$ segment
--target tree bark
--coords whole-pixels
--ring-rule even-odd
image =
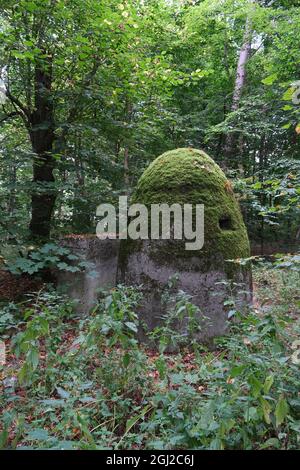
[[[249,57],[251,49],[252,31],[252,23],[251,18],[247,15],[244,34],[243,39],[243,43],[239,53],[239,56],[236,73],[235,83],[231,107],[231,112],[236,112],[239,108],[242,95],[245,84],[246,78],[246,67]],[[234,135],[231,133],[227,135],[225,141],[225,152],[226,164],[234,149],[235,141]],[[250,3],[254,3],[256,0],[250,0]]]
[[[54,128],[54,117],[53,104],[51,95],[52,75],[52,58],[48,57],[45,62],[36,65],[34,87],[35,87],[34,106],[34,110],[29,117],[30,125],[29,134],[34,154],[33,165],[32,213],[29,228],[33,237],[37,237],[48,238],[50,234],[51,220],[56,198],[56,193],[54,187],[55,180],[53,172],[55,167],[55,160],[53,154],[53,147],[55,139]]]
[[[128,190],[129,184],[129,149],[127,145],[124,150],[124,181],[126,189]]]
[[[8,212],[11,217],[14,214],[16,201],[16,189],[17,173],[17,169],[15,161],[13,161],[12,164],[10,178],[10,184],[12,189],[11,190],[8,203]]]
[[[263,135],[261,139],[261,142],[259,156],[259,180],[262,185],[262,190],[264,190],[264,184],[265,174],[264,176],[265,168],[265,162],[266,148],[265,135]],[[260,244],[261,254],[263,257],[264,253],[264,230],[265,224],[263,215],[261,215],[260,228]],[[261,206],[264,206],[266,201],[265,200],[265,193],[262,191],[260,198],[260,202]]]
[[[251,19],[247,16],[244,35],[243,44],[239,54],[239,58],[237,67],[235,83],[234,91],[233,95],[231,111],[233,112],[238,110],[239,108],[241,98],[243,89],[245,84],[246,76],[246,67],[249,57],[251,49],[252,27],[252,23]]]
[[[124,173],[124,181],[126,192],[128,192],[130,180],[129,179],[129,153],[130,151],[129,146],[129,142],[128,135],[126,140],[125,138],[124,157],[123,163]],[[133,107],[131,103],[127,100],[126,101],[125,106],[124,121],[129,123],[132,121],[133,115]]]

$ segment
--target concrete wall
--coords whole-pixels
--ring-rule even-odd
[[[179,256],[174,247],[181,242],[164,240],[138,241],[135,250],[123,249],[122,243],[120,254],[117,281],[127,285],[142,286],[143,299],[139,309],[140,325],[146,324],[150,331],[162,324],[162,316],[166,314],[171,304],[165,305],[162,301],[163,295],[166,290],[170,278],[176,274],[178,278],[175,291],[181,290],[191,296],[191,302],[199,308],[197,315],[201,329],[195,335],[199,342],[210,344],[212,338],[225,334],[228,323],[228,308],[223,304],[232,293],[235,297],[237,309],[241,311],[245,310],[252,298],[252,282],[251,269],[238,266],[234,267],[234,272],[229,278],[226,272],[224,260],[220,254],[211,254],[210,257],[201,258],[196,254],[188,258]],[[187,323],[184,319],[180,324],[174,325],[174,329],[184,335],[187,331]],[[141,341],[148,342],[142,327],[140,326],[139,337]],[[227,286],[223,281],[229,282]],[[168,253],[167,258],[163,253]],[[211,266],[208,270],[207,265]]]
[[[173,248],[172,242],[161,240],[152,241],[144,240],[135,242],[136,250],[122,250],[127,241],[122,241],[121,250],[119,240],[101,240],[96,237],[65,238],[61,244],[90,265],[82,272],[58,272],[58,287],[66,293],[72,299],[77,301],[77,313],[85,317],[97,303],[97,298],[100,290],[109,289],[120,283],[131,286],[141,286],[143,297],[138,309],[140,320],[140,325],[146,325],[148,330],[152,330],[157,326],[162,324],[162,317],[171,306],[163,303],[162,298],[171,277],[178,273],[178,280],[175,291],[181,290],[192,296],[191,302],[199,307],[199,318],[202,330],[197,333],[197,339],[201,342],[210,344],[213,337],[223,335],[227,327],[227,315],[228,307],[224,307],[224,301],[228,299],[228,288],[223,284],[215,284],[225,280],[229,280],[224,267],[224,260],[218,254],[214,254],[207,260],[195,255],[188,258],[178,256]],[[252,281],[251,276],[251,268],[236,267],[234,276],[230,279],[241,285],[235,289],[236,306],[241,310],[251,302]],[[187,325],[185,321],[173,327],[176,331],[186,335]],[[142,326],[138,334],[140,341],[149,343]],[[166,259],[162,253],[169,253]],[[238,292],[241,288],[245,292],[241,294]],[[207,264],[212,267],[207,270]],[[152,256],[155,251],[157,256]]]
[[[58,288],[69,296],[73,300],[77,301],[76,308],[77,313],[83,315],[88,315],[90,311],[97,303],[97,296],[100,289],[110,289],[116,285],[116,279],[119,248],[119,240],[104,239],[104,240],[99,239],[95,237],[66,238],[61,241],[62,246],[69,249],[71,253],[79,257],[83,261],[91,264],[83,271],[74,273],[65,271],[59,271],[57,277]]]

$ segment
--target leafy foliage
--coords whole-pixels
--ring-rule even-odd
[[[27,273],[31,275],[47,269],[54,268],[65,271],[73,272],[77,272],[85,268],[89,264],[85,261],[81,260],[79,256],[74,254],[68,249],[62,246],[52,243],[48,243],[40,247],[29,251],[27,256],[18,257],[7,263],[7,269],[14,274],[22,274]]]
[[[7,98],[2,105],[0,138],[2,143],[0,169],[1,216],[0,235],[5,241],[25,240],[31,204],[29,193],[56,194],[56,208],[52,217],[52,234],[95,231],[95,208],[103,199],[111,203],[122,190],[130,191],[147,164],[166,150],[190,146],[206,149],[234,178],[244,182],[242,202],[247,224],[254,239],[276,238],[270,224],[281,223],[280,241],[294,239],[299,227],[299,141],[297,131],[300,117],[297,91],[299,52],[294,45],[299,35],[299,6],[293,2],[205,1],[200,3],[172,2],[97,1],[53,2],[23,0],[17,4],[7,3],[1,13],[2,24],[0,69]],[[53,109],[53,137],[54,181],[31,182],[35,152],[23,121],[34,109],[34,73],[50,59],[53,72],[50,96]],[[238,109],[231,110],[238,54],[242,45],[246,18],[252,19],[252,45],[247,65],[247,79]],[[229,137],[232,141],[230,155],[226,155]],[[46,121],[38,124],[48,130]]]
[[[46,237],[54,240],[68,233],[95,233],[97,205],[104,201],[114,203],[120,194],[131,193],[144,168],[164,151],[185,147],[203,148],[220,164],[233,182],[254,249],[264,255],[274,243],[276,251],[298,251],[300,218],[299,143],[299,70],[300,8],[297,0],[210,0],[181,2],[120,0],[7,0],[0,3],[0,264],[23,281],[24,275],[39,276],[58,269],[75,273],[86,268],[86,263],[53,241],[27,240],[46,222]],[[77,318],[69,300],[47,287],[17,304],[0,302],[0,333],[7,349],[7,365],[0,365],[1,411],[0,448],[102,449],[171,448],[190,449],[299,449],[299,255],[278,254],[275,266],[257,264],[255,276],[258,300],[246,318],[241,316],[230,295],[226,303],[231,331],[211,352],[193,341],[193,332],[201,326],[194,321],[196,308],[185,292],[166,292],[166,300],[171,304],[163,326],[150,335],[160,345],[158,354],[139,346],[135,333],[140,326],[136,312],[140,292],[120,286],[103,299],[88,319]],[[237,106],[235,101],[238,59],[246,48],[248,52]],[[173,333],[173,324],[188,317],[190,329],[184,338]],[[170,348],[180,347],[181,353],[169,354]],[[31,222],[34,214],[36,219],[33,232]]]

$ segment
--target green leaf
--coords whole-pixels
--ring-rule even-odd
[[[282,110],[286,111],[293,110],[293,106],[289,105],[286,105],[282,107]]]
[[[270,438],[264,443],[260,446],[260,449],[264,449],[272,447],[273,448],[279,449],[280,447],[280,441],[276,438]]]
[[[37,10],[38,10],[38,6],[33,2],[26,2],[25,5],[26,10],[29,12],[33,12]]]
[[[46,335],[49,334],[49,324],[47,319],[42,317],[39,317],[39,321],[41,329],[42,334]]]
[[[292,87],[288,88],[284,94],[283,93],[282,100],[287,101],[291,101],[296,90],[296,88],[295,87]]]
[[[165,377],[167,369],[167,366],[166,361],[163,355],[159,357],[155,360],[155,366],[158,372],[161,379],[162,379]]]
[[[59,262],[57,265],[57,267],[61,270],[67,270],[69,266],[67,263],[63,262]]]
[[[275,411],[276,423],[276,427],[280,426],[283,422],[284,422],[289,410],[289,407],[287,402],[283,395],[282,395],[277,403]]]
[[[60,387],[56,387],[56,390],[61,399],[66,399],[70,397],[70,393],[65,390],[64,389]]]
[[[271,75],[262,80],[262,83],[268,86],[272,85],[277,79],[279,74],[275,73]]]
[[[80,271],[80,269],[78,267],[74,266],[69,266],[66,268],[64,269],[69,272],[74,272],[72,273]]]
[[[80,258],[76,255],[72,254],[68,254],[67,257],[69,260],[77,260]]]
[[[28,355],[27,360],[30,365],[31,365],[33,370],[34,370],[37,368],[39,361],[39,354],[37,350],[35,349],[31,349]]]
[[[261,396],[260,401],[261,407],[263,412],[264,418],[267,424],[270,424],[271,422],[270,416],[272,409],[270,404],[267,400],[262,397]]]
[[[49,439],[49,435],[47,431],[44,429],[37,428],[29,432],[27,436],[26,435],[26,439],[31,441],[32,440],[44,441]]]
[[[263,384],[253,375],[251,375],[248,380],[248,382],[251,388],[251,392],[254,398],[257,398],[260,394],[261,391],[263,387]]]
[[[151,407],[151,405],[149,404],[147,405],[146,405],[138,415],[134,416],[128,420],[127,419],[126,428],[126,435],[130,430],[138,421],[142,419],[149,410]]]
[[[44,399],[46,400],[41,400],[41,403],[52,408],[56,408],[65,407],[66,405],[66,401],[63,399]]]
[[[274,376],[272,375],[268,375],[270,376],[266,377],[264,385],[264,393],[267,394],[270,390],[271,386],[272,387],[274,380]]]
[[[20,370],[18,374],[18,379],[20,384],[25,384],[29,376],[29,369],[27,363],[25,362]]]
[[[244,370],[245,370],[246,366],[244,365],[239,365],[241,366],[236,366],[231,369],[229,373],[229,376],[233,378],[238,376],[241,375]]]
[[[4,449],[8,440],[9,435],[7,430],[6,428],[1,432],[0,433],[0,449]]]
[[[125,322],[125,324],[132,332],[136,333],[137,331],[137,327],[135,323],[131,322]]]
[[[130,362],[130,355],[127,353],[126,352],[123,358],[123,364],[125,368],[127,368]]]
[[[260,182],[258,182],[252,185],[253,190],[254,189],[257,190],[262,188],[262,183]]]

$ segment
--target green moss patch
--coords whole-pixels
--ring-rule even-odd
[[[207,261],[207,270],[212,269],[215,262],[223,264],[225,259],[247,258],[250,254],[249,241],[241,212],[230,183],[221,169],[205,152],[190,148],[182,148],[167,152],[155,159],[144,172],[138,183],[131,202],[144,204],[149,207],[153,204],[165,203],[170,204],[177,203],[182,204],[204,204],[205,210],[205,241],[204,246],[199,252],[183,250],[183,243],[178,243],[179,249],[175,254],[184,257],[192,256],[205,257]],[[171,259],[174,255],[174,250],[165,253],[166,257]]]

